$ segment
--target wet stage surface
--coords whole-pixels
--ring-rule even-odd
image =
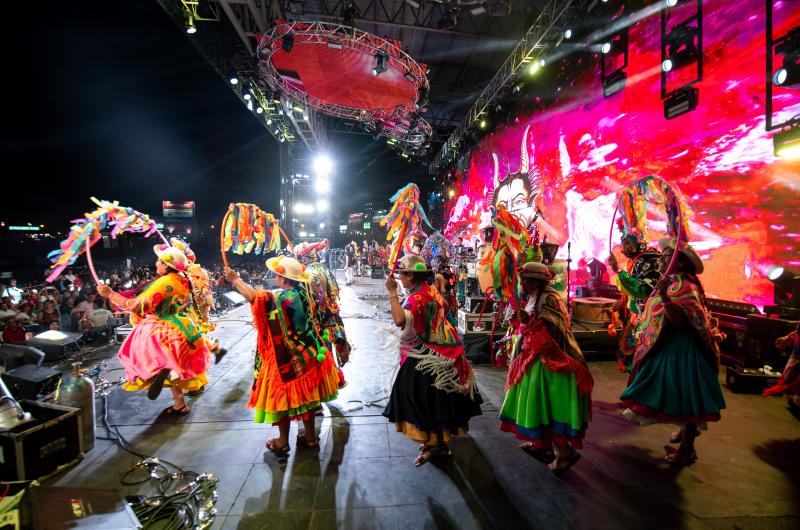
[[[497,415],[504,395],[505,369],[476,366],[479,386],[484,399],[483,415],[470,422],[470,434],[453,442],[453,459],[416,468],[410,463],[418,451],[418,446],[401,435],[380,415],[398,362],[397,342],[382,281],[358,278],[355,286],[342,287],[342,314],[353,351],[344,371],[349,384],[317,420],[321,443],[320,450],[296,449],[297,422],[292,425],[290,456],[280,459],[264,448],[265,439],[278,435],[276,426],[254,424],[246,404],[251,383],[255,334],[247,305],[238,307],[221,316],[215,334],[230,352],[210,373],[207,391],[191,400],[192,413],[180,417],[159,415],[172,402],[166,389],[157,401],[149,401],[144,393],[131,393],[115,388],[108,397],[108,417],[137,451],[172,461],[188,470],[214,473],[220,480],[215,528],[233,529],[412,528],[633,528],[800,529],[800,423],[786,410],[783,399],[725,392],[728,409],[697,441],[698,462],[680,470],[663,462],[670,426],[660,425],[640,427],[622,418],[617,399],[627,380],[612,361],[589,362],[595,381],[593,414],[581,460],[563,477],[553,476],[542,463],[520,450],[514,436],[498,431]],[[100,440],[80,464],[46,483],[50,485],[118,489],[127,494],[152,491],[138,486],[121,486],[120,476],[139,460],[110,441]],[[123,374],[114,358],[104,376],[110,380]],[[116,346],[105,353],[113,358]],[[99,423],[98,436],[106,433]]]

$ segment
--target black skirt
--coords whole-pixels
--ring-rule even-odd
[[[420,431],[431,433],[439,433],[446,431],[455,434],[459,431],[466,431],[469,419],[481,414],[482,399],[476,388],[473,397],[457,392],[446,392],[434,387],[435,377],[414,369],[419,359],[408,357],[401,367],[394,383],[389,400],[383,414],[389,421],[398,425],[404,423],[412,424]]]

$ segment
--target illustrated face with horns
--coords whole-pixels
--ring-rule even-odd
[[[499,160],[496,154],[492,153],[494,164],[494,188],[492,204],[495,209],[501,204],[527,227],[534,218],[536,209],[533,203],[540,192],[540,175],[535,168],[531,169],[527,148],[527,142],[530,125],[524,131],[521,147],[521,158],[519,170],[515,173],[510,173],[501,181],[499,177]]]

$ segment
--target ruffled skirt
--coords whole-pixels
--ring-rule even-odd
[[[210,351],[203,336],[192,345],[175,326],[152,315],[149,315],[137,323],[119,350],[118,357],[124,368],[127,381],[123,388],[130,391],[143,390],[149,388],[151,380],[163,369],[171,370],[171,374],[165,385],[177,386],[185,391],[194,391],[208,383],[205,374],[210,364]]]
[[[620,398],[627,409],[623,412],[627,418],[642,424],[655,423],[691,423],[701,425],[709,421],[719,421],[720,411],[726,407],[716,368],[709,361],[706,354],[692,333],[685,329],[671,329],[663,333],[654,349],[642,360],[641,365]]]
[[[388,403],[382,415],[395,424],[396,430],[414,441],[428,445],[436,445],[449,443],[453,436],[467,434],[469,419],[482,414],[480,407],[482,400],[476,388],[472,398],[467,394],[446,391],[436,387],[436,376],[428,371],[422,371],[415,369],[420,359],[408,356],[403,363],[395,380]]]
[[[537,357],[531,363],[527,371],[518,383],[509,387],[500,414],[500,427],[502,431],[514,433],[518,439],[530,442],[539,448],[548,448],[553,444],[580,449],[590,417],[591,407],[591,394],[579,392],[577,384],[577,375],[573,372],[553,372],[546,369],[541,358]]]

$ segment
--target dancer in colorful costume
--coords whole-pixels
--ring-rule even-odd
[[[307,268],[292,257],[278,256],[267,260],[266,265],[276,276],[279,291],[257,291],[240,279],[238,273],[226,267],[225,277],[245,299],[250,302],[258,338],[254,370],[255,377],[247,407],[256,409],[254,421],[258,423],[269,422],[279,427],[279,438],[266,440],[266,448],[282,456],[288,453],[290,420],[302,420],[306,431],[298,435],[297,442],[300,447],[319,448],[319,440],[315,431],[315,414],[323,402],[333,401],[338,395],[339,376],[330,351],[326,348],[318,323],[314,321],[313,301],[306,287],[311,278]]]
[[[339,377],[339,389],[343,388],[347,385],[342,368],[349,360],[351,347],[347,340],[344,325],[339,313],[339,287],[333,275],[323,264],[315,264],[308,268],[311,276],[310,289],[314,302],[315,317],[322,331],[322,336],[328,349],[336,354],[335,358]]]
[[[209,366],[211,349],[203,333],[203,328],[197,319],[197,310],[193,308],[192,287],[186,273],[188,261],[185,255],[176,248],[158,244],[154,249],[157,258],[156,265],[157,279],[135,298],[126,298],[103,284],[98,285],[97,293],[107,299],[116,307],[130,313],[133,330],[119,350],[118,357],[124,368],[127,381],[122,388],[132,391],[148,389],[148,398],[156,399],[165,384],[170,386],[175,404],[163,410],[164,414],[187,414],[190,410],[184,399],[184,392],[196,391],[207,383],[205,374]]]
[[[420,256],[406,255],[399,262],[397,271],[401,284],[409,293],[404,303],[400,303],[395,280],[391,274],[386,281],[394,323],[402,329],[400,343],[401,367],[393,385],[389,401],[383,413],[395,426],[397,431],[420,444],[420,454],[412,461],[417,467],[438,456],[450,455],[449,444],[453,436],[467,434],[469,418],[481,414],[480,406],[482,400],[478,392],[472,367],[466,358],[460,337],[446,316],[445,302],[434,286],[426,282],[432,273]]]
[[[767,396],[784,394],[788,402],[789,408],[800,413],[800,321],[797,328],[789,334],[776,340],[775,345],[778,350],[790,350],[790,356],[779,380],[775,385],[764,390],[763,395]]]
[[[637,332],[631,380],[621,397],[626,408],[623,413],[626,418],[644,424],[660,422],[678,424],[681,429],[671,434],[670,443],[681,443],[678,449],[667,454],[666,461],[679,465],[690,465],[697,457],[694,447],[694,440],[709,421],[718,421],[725,404],[718,378],[719,356],[718,342],[723,339],[706,306],[703,287],[697,275],[702,273],[704,268],[702,260],[693,248],[685,242],[677,243],[677,239],[664,238],[658,242],[661,250],[660,273],[666,273],[676,248],[678,253],[672,274],[659,282],[656,289],[647,300]]]
[[[569,317],[563,301],[558,293],[548,285],[555,276],[554,272],[542,263],[530,262],[518,269],[522,284],[524,308],[516,312],[512,322],[519,337],[514,356],[509,368],[506,386],[506,395],[500,414],[500,430],[513,433],[523,442],[520,447],[547,463],[550,470],[557,473],[566,472],[580,457],[579,452],[591,414],[591,396],[593,380],[581,351],[570,329]]]
[[[623,255],[628,259],[625,270],[620,270],[619,264],[613,253],[609,256],[609,264],[617,276],[617,285],[622,294],[617,307],[623,323],[623,330],[619,338],[619,345],[618,358],[621,370],[630,373],[636,344],[634,335],[639,316],[647,299],[653,291],[660,277],[658,269],[659,253],[654,249],[648,247],[647,242],[643,235],[632,232],[623,234],[621,243]]]

